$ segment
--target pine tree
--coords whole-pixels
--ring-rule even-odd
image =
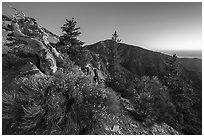
[[[121,69],[120,65],[121,61],[120,56],[118,51],[119,43],[121,40],[117,37],[119,37],[116,31],[112,34],[112,40],[111,44],[113,45],[110,46],[109,59],[109,64],[108,68],[111,75],[110,74],[110,79],[109,79],[110,81],[108,82],[111,87],[121,87],[119,86],[124,85],[125,76],[123,71]]]
[[[133,90],[132,95],[130,99],[130,101],[133,105],[135,109],[133,112],[135,118],[139,118],[140,120],[145,122],[145,124],[150,125],[154,124],[155,122],[159,123],[168,121],[168,119],[173,119],[173,118],[176,114],[176,110],[174,105],[170,102],[169,95],[165,86],[163,86],[159,79],[155,76],[151,78],[148,76],[144,76],[140,79],[142,80],[136,80],[135,83],[136,81],[135,87],[134,85],[135,90]]]
[[[119,37],[117,33],[117,31],[115,31],[113,35],[112,33],[112,40],[117,43],[119,43],[121,40],[117,37]]]
[[[76,23],[77,23],[74,19],[73,17],[71,20],[66,19],[66,20],[65,24],[61,27],[63,35],[61,36],[60,36],[59,40],[60,38],[60,43],[64,46],[75,47],[79,47],[85,43],[79,40],[78,39],[77,37],[82,33],[80,32],[79,31],[80,27],[76,27]]]
[[[120,62],[119,59],[118,48],[118,44],[121,40],[118,38],[119,36],[115,30],[114,34],[112,34],[112,39],[114,43],[113,44],[112,54],[111,52],[112,56],[112,65],[115,67],[117,67]]]
[[[164,81],[166,85],[174,85],[172,84],[176,85],[177,84],[173,82],[179,81],[181,74],[182,71],[181,68],[180,62],[178,62],[176,54],[174,54],[172,58],[168,58],[168,59],[165,63],[165,65],[166,73],[164,77]],[[174,88],[176,87],[171,87]]]
[[[194,90],[191,85],[190,82],[187,81],[182,78],[182,72],[181,65],[177,58],[176,54],[174,54],[173,57],[169,58],[165,63],[166,73],[164,77],[164,82],[165,86],[167,86],[169,90],[169,94],[171,98],[172,103],[176,106],[176,110],[179,114],[177,118],[178,123],[179,121],[180,126],[186,130],[187,123],[192,122],[196,122],[197,120],[196,115],[193,110],[192,106],[194,103]]]

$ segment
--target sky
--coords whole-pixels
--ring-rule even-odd
[[[46,28],[52,32],[58,35],[62,34],[60,27],[65,23],[65,19],[71,19],[73,16],[77,22],[77,27],[79,27],[82,34],[78,37],[88,45],[106,39],[110,39],[115,30],[118,32],[119,37],[122,41],[121,42],[142,47],[146,49],[155,50],[202,50],[202,2],[192,3],[182,3],[174,2],[166,3],[156,2],[152,3],[148,2],[143,3],[141,2],[133,2],[129,3],[121,2],[114,3],[104,2],[103,3],[97,2],[93,3],[87,2],[78,2],[74,3],[66,2],[17,2],[18,3],[10,2],[11,3],[4,2],[2,5],[2,14],[10,14],[14,11],[7,6],[10,5],[24,12],[28,16],[34,17],[37,20],[38,24]]]

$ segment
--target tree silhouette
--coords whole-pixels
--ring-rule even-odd
[[[120,58],[118,52],[118,43],[121,41],[118,37],[120,36],[116,33],[118,32],[116,30],[112,35],[113,45],[110,53],[111,55],[110,54],[111,58],[110,63],[111,65],[110,66],[111,70],[113,73],[117,71],[119,70],[117,69],[119,64],[120,64]]]
[[[74,19],[73,17],[71,20],[66,19],[66,20],[65,24],[61,27],[63,35],[59,37],[61,38],[59,38],[60,40],[60,44],[62,44],[64,46],[72,47],[76,47],[80,46],[84,44],[85,43],[79,40],[78,39],[77,37],[82,33],[80,32],[79,31],[80,27],[76,27],[76,23],[77,23]]]
[[[112,40],[117,43],[118,43],[122,40],[117,37],[119,37],[117,33],[117,31],[115,31],[113,35],[112,33]]]

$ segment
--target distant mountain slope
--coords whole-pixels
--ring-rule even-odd
[[[202,59],[202,50],[161,50],[158,52],[161,52],[165,54],[172,55],[173,54],[177,54],[178,57],[183,58],[197,58]]]
[[[189,70],[194,71],[198,71],[196,72],[202,73],[202,60],[197,58],[179,58],[179,60],[182,64],[183,66]]]
[[[171,56],[163,54],[158,52],[152,51],[135,46],[131,45],[128,45],[124,43],[119,43],[119,47],[117,48],[120,58],[121,63],[120,63],[122,67],[131,72],[135,75],[140,76],[146,75],[151,76],[157,76],[162,77],[163,74],[165,70],[164,71],[164,66],[165,60]],[[188,58],[179,58],[178,60],[180,61],[182,66],[183,66],[183,76],[193,81],[195,87],[199,88],[195,85],[199,85],[199,87],[202,85],[202,60],[196,58],[192,59]],[[97,43],[91,45],[87,45],[86,48],[92,51],[105,57],[106,58],[108,58],[112,49],[113,41],[109,40],[104,40],[106,41],[101,41]]]
[[[192,83],[195,88],[201,91],[202,91],[202,60],[197,58],[179,58],[179,60],[184,68],[184,70],[186,77],[190,79],[190,81],[191,79],[193,83]]]
[[[152,76],[155,75],[160,75],[164,72],[164,68],[163,63],[164,65],[164,59],[165,59],[170,56],[164,54],[158,53],[160,52],[155,52],[141,48],[136,46],[128,45],[123,43],[119,43],[118,51],[120,58],[121,62],[121,66],[122,66],[131,72],[139,76],[148,75]],[[111,50],[113,44],[111,40],[105,40],[107,41],[102,41],[94,44],[92,45],[88,45],[87,48],[92,51],[97,52],[95,53],[99,54],[106,56],[107,58]]]

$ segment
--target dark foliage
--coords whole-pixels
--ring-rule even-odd
[[[199,130],[201,125],[200,120],[198,117],[198,112],[194,111],[193,106],[196,102],[195,92],[191,85],[191,81],[187,81],[181,78],[182,70],[180,64],[177,59],[176,55],[172,55],[174,56],[168,60],[165,65],[166,67],[166,73],[164,77],[164,84],[168,87],[170,96],[171,99],[176,108],[176,110],[179,114],[179,115],[176,119],[179,125],[175,125],[175,122],[169,121],[168,125],[169,124],[175,128],[184,131],[184,133],[191,134],[201,134],[201,131]],[[187,130],[188,132],[188,133],[186,132]],[[197,132],[196,130],[197,128]]]
[[[166,122],[167,119],[173,119],[176,115],[177,114],[176,111],[175,106],[171,103],[166,87],[162,86],[161,82],[159,81],[157,77],[154,77],[150,78],[145,76],[136,82],[135,90],[136,89],[132,96],[132,97],[130,100],[132,103],[135,109],[135,111],[134,113],[137,117],[141,121],[148,125],[153,125],[156,121],[157,123]]]
[[[115,31],[113,35],[112,33],[112,39],[113,41],[118,43],[118,42],[122,41],[118,38],[118,35],[116,31]]]
[[[2,60],[3,64],[2,62],[2,68],[3,70],[7,70],[15,67],[17,69],[21,67],[26,64],[27,60],[23,58],[21,58],[17,56],[14,54],[8,54],[4,56],[3,56]]]
[[[74,47],[75,47],[75,48],[80,46],[84,44],[85,43],[79,40],[78,39],[77,37],[82,33],[80,32],[79,31],[80,27],[76,27],[76,23],[77,23],[74,19],[73,17],[71,20],[66,19],[66,20],[65,24],[61,27],[63,35],[59,37],[60,42],[59,42],[61,46],[62,44],[62,48],[66,48],[67,46]]]

